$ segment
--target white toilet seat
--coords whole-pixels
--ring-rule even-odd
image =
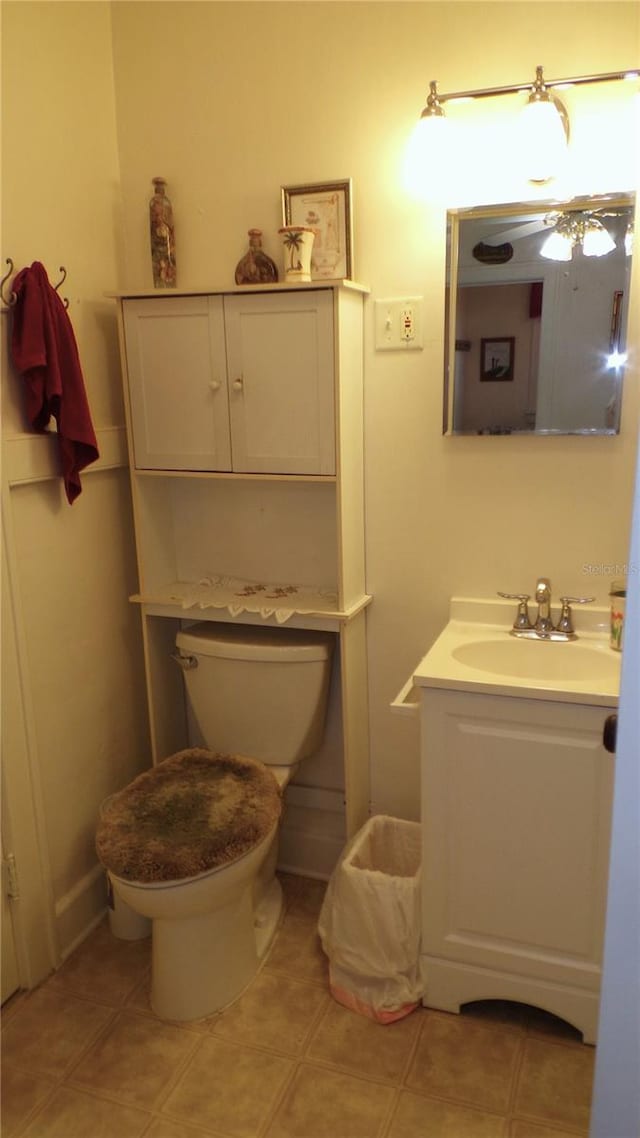
[[[99,857],[107,869],[115,894],[133,913],[152,920],[152,1008],[162,1019],[186,1021],[211,1015],[236,999],[251,981],[274,936],[282,910],[282,890],[275,876],[278,825],[282,807],[281,791],[296,768],[272,768],[255,759],[239,755],[221,755],[195,747],[168,758],[104,802],[95,841]],[[191,768],[205,776],[205,785],[188,783]],[[200,872],[187,872],[195,853],[203,862]],[[225,833],[218,842],[218,822]],[[164,830],[164,842],[159,841],[158,831]],[[175,827],[168,824],[174,812]],[[198,798],[202,789],[205,805]],[[217,787],[223,795],[218,803]]]
[[[215,871],[232,865],[261,843],[277,824],[281,811],[281,796],[277,778],[260,762],[243,756],[220,754],[193,747],[173,755],[137,778],[103,804],[96,837],[97,854],[113,878],[139,885],[187,883]]]
[[[116,896],[134,913],[152,920],[152,1008],[164,1020],[186,1021],[211,1015],[238,997],[250,983],[275,934],[282,909],[282,892],[274,874],[257,908],[254,899],[256,884],[266,862],[274,855],[282,798],[277,778],[261,762],[238,755],[222,755],[196,748],[177,753],[142,775],[104,803],[95,841],[98,853],[107,870]],[[204,862],[200,872],[188,873],[184,868],[193,863],[194,854]],[[193,769],[199,774],[196,783],[188,779]]]

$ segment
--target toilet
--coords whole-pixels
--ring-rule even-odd
[[[331,633],[297,629],[201,622],[177,632],[175,660],[183,670],[191,746],[144,772],[103,804],[95,844],[118,902],[152,922],[152,1009],[163,1019],[185,1021],[209,1016],[235,1000],[252,980],[275,934],[282,907],[282,891],[275,875],[282,793],[303,760],[317,750],[323,737],[334,639]]]

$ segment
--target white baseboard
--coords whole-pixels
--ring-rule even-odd
[[[55,904],[55,927],[60,953],[63,960],[80,944],[104,916],[107,906],[106,878],[104,868],[99,864],[86,874],[65,894]]]
[[[582,1032],[584,1043],[595,1044],[597,1037],[599,1001],[599,993],[537,978],[502,972],[483,967],[422,954],[421,964],[425,993],[422,1004],[457,1014],[465,1003],[489,999],[511,1000],[544,1009],[561,1018]]]
[[[343,795],[341,791],[290,785],[285,793],[285,810],[280,832],[278,863],[278,868],[285,872],[326,880],[330,877],[340,857],[346,841],[345,817]]]

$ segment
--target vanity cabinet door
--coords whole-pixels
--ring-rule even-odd
[[[226,471],[231,470],[231,456],[223,302],[222,297],[164,297],[129,299],[124,301],[124,326],[134,458],[137,469],[195,470]]]
[[[603,749],[602,732],[609,708],[431,690],[423,696],[424,951],[434,960],[455,962],[456,975],[463,975],[464,966],[475,966],[481,979],[476,998],[497,997],[512,992],[497,977],[516,975],[598,991],[605,915],[614,758]]]
[[[335,471],[333,294],[329,291],[304,290],[266,294],[240,294],[224,297],[233,469],[238,472],[333,475]]]

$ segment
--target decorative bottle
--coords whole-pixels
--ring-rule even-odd
[[[149,204],[150,218],[150,234],[151,252],[154,286],[158,288],[167,288],[176,287],[177,282],[173,212],[171,203],[166,194],[166,182],[164,178],[157,177],[152,179],[154,187],[154,194]]]
[[[249,249],[237,264],[235,272],[235,284],[258,284],[278,281],[278,271],[274,262],[262,249],[262,230],[255,228],[248,230],[249,242]]]

